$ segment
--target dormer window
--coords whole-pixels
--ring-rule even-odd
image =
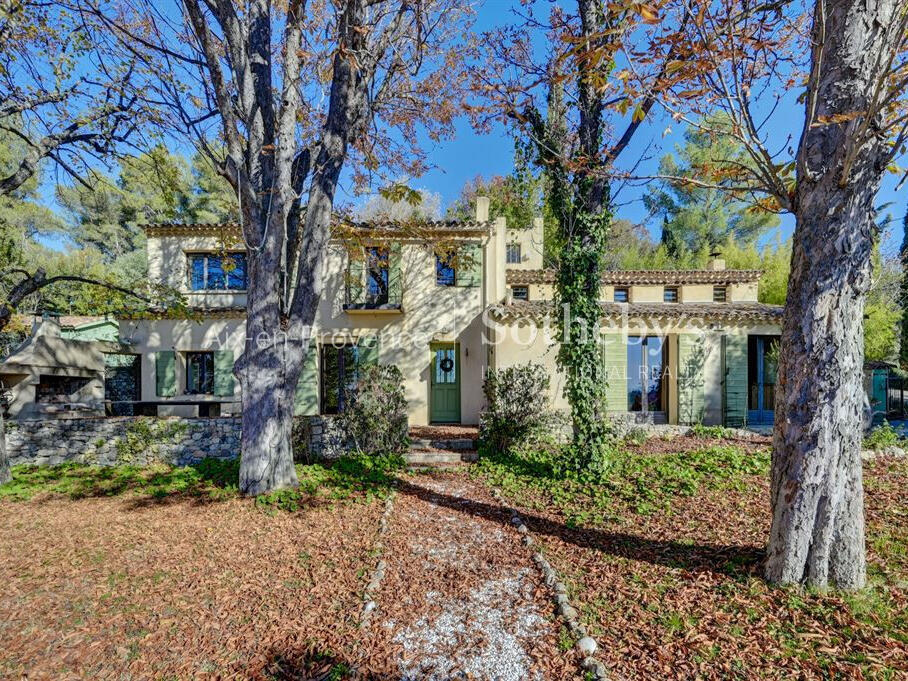
[[[679,299],[679,292],[677,287],[665,287],[663,297],[664,302],[669,303],[677,303]]]
[[[720,303],[725,303],[727,300],[727,290],[726,286],[713,286],[713,302]]]
[[[506,264],[518,264],[522,262],[521,245],[518,243],[509,243],[506,248]]]
[[[512,286],[512,296],[514,300],[521,300],[525,301],[529,300],[528,286]]]
[[[224,254],[212,253],[191,253],[187,254],[189,269],[189,287],[191,291],[219,291],[226,290],[239,291],[246,290],[247,284],[246,254],[241,252]]]
[[[629,302],[629,289],[626,287],[620,287],[622,288],[615,287],[613,295],[613,301],[617,303],[625,303]]]

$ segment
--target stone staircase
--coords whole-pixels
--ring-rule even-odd
[[[411,437],[411,444],[410,451],[404,456],[410,466],[418,466],[451,465],[477,461],[477,441],[475,437],[471,437],[472,433],[461,436],[452,437],[443,435],[436,437],[429,433],[413,433]]]

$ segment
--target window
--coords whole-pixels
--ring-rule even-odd
[[[620,288],[615,288],[614,291],[613,298],[614,302],[623,303],[627,303],[629,300],[629,289],[625,287]]]
[[[722,303],[726,302],[727,298],[727,291],[725,286],[713,286],[713,302]]]
[[[663,379],[666,347],[661,337],[653,336],[629,337],[627,349],[627,371],[628,411],[644,412],[664,411],[663,396]]]
[[[223,255],[212,253],[196,253],[187,255],[189,264],[189,282],[191,291],[242,290],[247,289],[246,260],[246,253],[230,253]]]
[[[338,414],[344,411],[347,392],[355,386],[356,380],[356,356],[357,348],[353,345],[337,345],[332,344],[322,346],[321,361],[321,414]]]
[[[521,250],[521,245],[518,243],[509,243],[506,248],[506,264],[518,264],[522,261]]]
[[[71,401],[77,398],[79,394],[89,383],[90,378],[49,375],[42,374],[36,387],[35,394],[35,401],[39,403],[63,403]]]
[[[214,394],[214,352],[186,352],[187,377],[186,392],[190,394]]]
[[[666,287],[664,290],[664,302],[669,303],[674,303],[678,302],[678,287]]]
[[[448,253],[444,255],[436,255],[436,285],[443,286],[456,286],[456,272],[453,265],[454,253]]]
[[[366,288],[366,302],[370,305],[381,305],[389,303],[389,252],[387,248],[371,247],[367,249]]]
[[[527,286],[513,286],[512,289],[512,295],[515,300],[527,300],[529,299]]]

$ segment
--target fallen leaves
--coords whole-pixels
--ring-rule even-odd
[[[320,667],[339,668],[355,641],[363,566],[367,565],[383,505],[379,503],[338,503],[292,513],[264,514],[249,500],[234,499],[201,505],[185,500],[139,504],[134,496],[75,500],[56,498],[20,503],[0,501],[0,676],[35,679],[96,678],[309,678],[310,671]]]
[[[732,485],[702,486],[691,496],[673,496],[666,511],[640,515],[630,506],[615,503],[613,514],[590,514],[572,504],[585,504],[585,496],[560,495],[554,504],[552,486],[512,486],[513,501],[554,568],[564,577],[572,599],[601,648],[601,658],[616,678],[636,679],[865,678],[899,678],[908,675],[908,525],[904,521],[908,500],[908,462],[880,460],[865,464],[866,508],[870,588],[858,594],[822,594],[798,589],[769,587],[762,579],[761,562],[770,519],[766,476],[742,472]],[[694,437],[650,441],[638,448],[648,454],[696,446]],[[755,450],[766,443],[753,442]]]

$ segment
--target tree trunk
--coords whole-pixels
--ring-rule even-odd
[[[871,109],[870,98],[893,37],[887,29],[895,19],[895,0],[826,0],[815,14],[813,66],[809,87],[806,124],[799,145],[795,207],[797,219],[781,346],[771,478],[772,524],[768,543],[766,573],[768,581],[856,589],[865,584],[864,520],[861,458],[863,387],[863,317],[865,296],[870,284],[870,258],[874,237],[874,201],[885,165],[886,150],[882,136],[860,134],[861,118],[853,115]]]
[[[7,450],[5,427],[5,418],[3,405],[0,402],[0,485],[10,482],[12,478]]]
[[[246,342],[244,352],[235,365],[235,372],[240,384],[242,396],[242,413],[241,460],[239,477],[240,491],[246,495],[256,495],[298,485],[293,459],[291,437],[295,385],[302,365],[301,343],[286,333],[280,311],[279,278],[275,276],[252,275],[252,270],[276,271],[273,254],[266,248],[249,259],[250,273],[247,299]]]
[[[290,387],[297,384],[287,374],[286,348],[280,343],[261,348],[257,347],[254,338],[249,338],[247,342],[242,364],[237,373],[242,391],[242,451],[239,480],[241,494],[252,496],[280,489],[296,487],[298,482],[293,459],[291,435],[295,391]]]

